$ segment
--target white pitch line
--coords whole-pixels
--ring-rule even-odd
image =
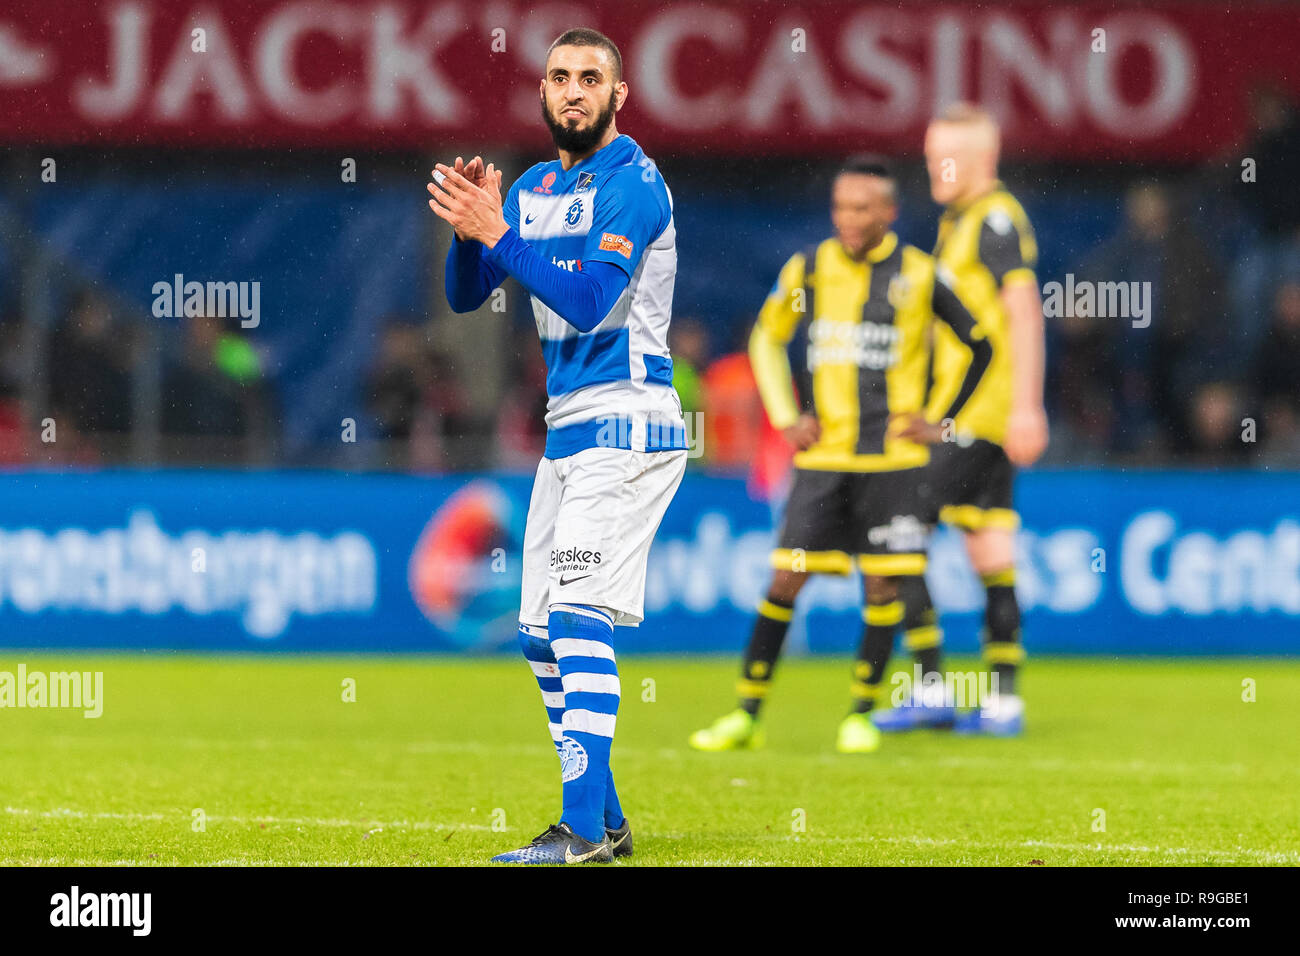
[[[47,818],[92,819],[141,820],[161,821],[167,818],[162,813],[112,812],[102,812],[92,813],[64,808],[55,808],[51,810],[35,811],[30,809],[5,806],[4,812],[13,815],[35,816]]]
[[[890,755],[890,767],[940,770],[956,768],[996,769],[1012,762],[1017,768],[1045,772],[1097,772],[1121,774],[1180,775],[1227,774],[1240,777],[1253,769],[1242,763],[1156,763],[1139,759],[1110,761],[1039,758],[1024,759],[1019,754],[1010,752],[1003,756],[968,756],[954,755],[931,758]],[[542,736],[537,744],[487,744],[471,741],[432,740],[409,743],[400,748],[406,754],[469,754],[473,755],[550,758],[550,740]],[[242,740],[226,740],[215,738],[178,737],[165,739],[168,746],[192,749],[217,749],[233,751],[267,751],[282,750],[319,752],[322,743],[317,740],[289,738]],[[620,746],[618,752],[622,756],[682,760],[695,755],[687,749]],[[848,761],[841,755],[825,752],[782,752],[781,758],[796,761],[811,761],[828,765],[847,765]],[[100,737],[63,735],[50,741],[63,746],[71,743],[102,746]],[[347,748],[368,751],[391,742],[382,737],[350,740]],[[1288,776],[1300,774],[1300,767],[1269,766],[1268,772]],[[147,738],[152,743],[159,742],[157,736]]]
[[[910,845],[921,847],[955,847],[981,850],[1006,851],[1026,849],[1052,849],[1065,851],[1114,852],[1183,857],[1199,855],[1210,857],[1232,859],[1252,858],[1262,862],[1300,864],[1300,852],[1281,852],[1242,848],[1235,850],[1218,850],[1189,847],[1166,847],[1126,844],[1074,843],[1028,840],[1003,843],[976,842],[967,839],[939,838],[918,835],[906,836],[821,836],[816,834],[802,833],[798,837],[769,834],[755,835],[754,839],[759,840],[816,844],[861,844],[880,843]],[[659,840],[680,840],[689,835],[678,833],[646,833],[645,838]]]
[[[953,846],[971,849],[1002,851],[1037,848],[1073,852],[1126,853],[1186,858],[1195,856],[1232,860],[1249,859],[1266,863],[1300,865],[1300,852],[1264,851],[1245,847],[1233,850],[1186,847],[1165,847],[1128,844],[1074,843],[1033,840],[1005,843],[975,842],[963,839],[916,836],[822,836],[804,833],[799,835],[799,843],[881,843],[939,847]],[[474,824],[453,825],[431,821],[363,821],[334,818],[285,818],[270,816],[249,817],[209,815],[206,821],[236,825],[267,824],[374,830],[391,828],[439,832],[461,830],[481,832],[491,831],[492,827]],[[55,819],[95,819],[161,822],[169,820],[179,823],[187,822],[189,818],[181,812],[172,817],[160,813],[90,812],[61,807],[42,811],[6,806],[4,812],[11,815]],[[649,839],[680,840],[686,835],[675,833],[647,833]],[[211,865],[260,865],[241,861],[223,861]],[[138,865],[138,861],[116,861],[100,865]],[[767,837],[756,835],[757,839],[789,841],[791,837]],[[693,861],[683,861],[672,865],[711,865]],[[286,865],[269,860],[266,865]],[[314,863],[302,865],[348,865]],[[511,832],[508,828],[494,832]],[[85,866],[97,861],[85,861]]]
[[[1245,847],[1234,850],[1218,850],[1183,847],[1152,847],[1128,844],[1066,844],[1035,840],[1026,840],[1021,845],[1025,847],[1037,847],[1068,850],[1073,849],[1101,852],[1108,851],[1161,854],[1180,856],[1206,856],[1216,858],[1237,859],[1243,857],[1256,859],[1262,862],[1283,863],[1294,865],[1300,864],[1300,853],[1293,852],[1264,851]]]
[[[150,865],[169,866],[174,864],[128,859],[107,861],[64,857],[51,857],[47,858],[16,858],[0,860],[0,865],[80,866],[135,867]],[[225,859],[221,860],[192,863],[182,865],[195,867],[218,866],[241,867],[245,866],[282,867],[290,866],[301,867],[356,867],[377,865],[368,862],[344,861],[325,861],[306,863],[264,860]]]
[[[1232,859],[1251,858],[1266,862],[1300,864],[1300,853],[1268,851],[1246,848],[1234,850],[1219,850],[1189,847],[1165,847],[1128,844],[1072,843],[1032,840],[1007,843],[974,842],[969,840],[915,836],[894,837],[878,836],[848,836],[826,837],[800,833],[799,842],[823,843],[887,843],[923,846],[954,846],[985,850],[1003,850],[1041,848],[1066,851],[1119,852],[1176,856],[1201,856]],[[791,837],[780,837],[787,841]]]
[[[287,818],[271,816],[244,817],[209,814],[204,819],[211,823],[227,823],[235,825],[266,824],[336,828],[354,827],[369,830],[385,828],[441,831],[454,830],[491,831],[491,826],[472,824],[449,824],[430,821],[366,821],[337,818]],[[173,816],[157,813],[119,812],[93,812],[62,808],[41,811],[5,806],[4,812],[12,815],[31,816],[49,819],[98,819],[109,820],[190,822],[190,816],[180,811]],[[510,832],[508,827],[495,832]]]

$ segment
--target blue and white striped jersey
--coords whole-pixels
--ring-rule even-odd
[[[630,278],[629,285],[602,321],[592,331],[581,333],[535,296],[530,300],[548,369],[547,458],[564,457],[590,447],[623,447],[638,451],[687,448],[680,403],[672,384],[672,363],[667,343],[677,262],[671,195],[659,171],[631,137],[623,135],[566,171],[558,159],[533,166],[514,183],[504,201],[504,219],[544,258],[564,269],[579,270],[594,259],[619,266]]]

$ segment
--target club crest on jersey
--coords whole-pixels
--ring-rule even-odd
[[[583,199],[578,198],[569,206],[564,219],[564,226],[566,231],[572,232],[580,227],[583,217],[583,210],[584,208]]]
[[[911,282],[901,274],[891,279],[887,290],[887,300],[891,307],[898,309],[903,307],[911,290]]]
[[[581,172],[576,183],[575,192],[581,192],[587,189],[593,181],[595,176],[594,172]]]
[[[588,764],[588,757],[584,749],[579,742],[570,737],[566,736],[561,739],[559,746],[559,752],[562,768],[562,782],[567,783],[578,778],[586,771]]]

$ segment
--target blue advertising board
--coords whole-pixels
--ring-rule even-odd
[[[485,652],[514,647],[522,539],[531,479],[528,475],[407,476],[296,472],[110,472],[0,474],[0,647],[332,652]],[[1027,649],[1039,653],[1126,655],[1296,654],[1300,644],[1300,474],[1082,471],[1025,473],[1016,488],[1025,528],[1019,533],[1018,583]],[[620,652],[737,653],[748,637],[754,606],[766,583],[775,516],[767,503],[750,499],[743,481],[689,474],[668,511],[650,556],[644,625],[618,630]],[[790,638],[792,651],[848,653],[860,636],[858,581],[821,577],[805,590]],[[933,541],[929,578],[952,651],[977,649],[983,591],[966,566],[959,536],[944,530]]]

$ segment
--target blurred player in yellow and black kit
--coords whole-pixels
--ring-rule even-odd
[[[840,725],[836,748],[843,752],[873,752],[881,737],[868,715],[882,690],[881,678],[905,609],[898,597],[898,577],[924,572],[927,533],[923,481],[932,443],[941,440],[940,418],[955,416],[972,396],[993,351],[932,257],[900,242],[891,229],[897,215],[896,183],[882,161],[863,157],[849,162],[836,176],[832,190],[832,222],[837,235],[790,257],[765,301],[750,339],[750,359],[768,417],[797,449],[794,480],[772,562],[775,571],[742,663],[738,708],[691,736],[691,745],[705,751],[761,746],[765,738],[757,719],[800,592],[811,573],[848,574],[856,568],[863,574],[865,631],[853,670],[851,712]],[[923,416],[934,318],[939,317],[972,357],[938,419]],[[807,355],[796,385],[787,348],[798,332]]]
[[[997,178],[1000,130],[989,114],[969,104],[955,104],[928,125],[925,152],[933,200],[944,205],[934,255],[954,278],[957,293],[975,315],[994,356],[974,393],[956,417],[948,440],[936,447],[929,468],[935,518],[962,530],[968,556],[986,591],[983,642],[984,659],[996,676],[996,694],[980,708],[955,715],[956,731],[1011,736],[1023,730],[1023,702],[1016,690],[1017,669],[1024,657],[1015,587],[1014,535],[1020,523],[1011,498],[1015,467],[1031,465],[1047,446],[1048,430],[1043,404],[1044,322],[1036,277],[1037,249],[1033,230],[1022,207]],[[942,328],[936,328],[929,413],[945,407],[962,383],[970,352]],[[877,714],[876,725],[887,732],[954,721],[950,704],[913,700],[909,705]],[[906,583],[903,596],[909,615],[934,617],[923,578]]]

